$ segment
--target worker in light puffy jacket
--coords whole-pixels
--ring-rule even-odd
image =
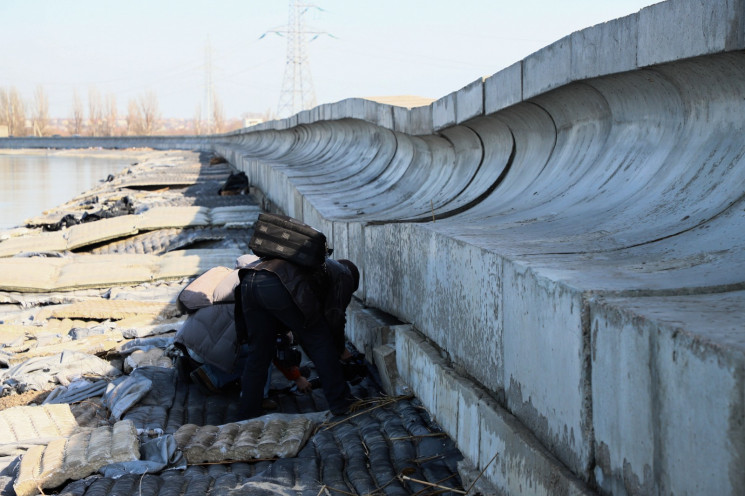
[[[229,392],[239,383],[246,359],[247,346],[238,344],[236,337],[233,302],[217,303],[210,306],[201,308],[191,314],[174,339],[175,343],[184,355],[179,366],[179,379],[194,383],[207,393]],[[312,392],[312,385],[301,372],[300,366],[301,356],[299,352],[291,353],[294,348],[292,335],[286,331],[277,331],[276,352],[272,364],[290,381],[294,382],[295,389],[303,393]],[[267,399],[269,383],[267,379],[262,405],[266,410],[276,407],[272,401]]]
[[[240,270],[241,283],[236,298],[236,322],[239,336],[244,335],[248,346],[246,363],[241,380],[241,408],[244,418],[251,418],[262,414],[261,400],[274,345],[275,330],[279,328],[289,329],[313,362],[322,382],[324,393],[332,413],[339,415],[347,413],[352,399],[339,358],[344,352],[345,311],[359,283],[359,271],[351,261],[327,259],[321,269],[309,269],[278,258],[263,258],[246,265]]]
[[[179,361],[179,380],[196,383],[202,389],[214,393],[226,391],[239,382],[243,370],[246,357],[246,345],[241,345],[237,339],[234,314],[234,290],[239,283],[238,270],[225,267],[216,267],[207,271],[186,287],[179,296],[178,300],[183,309],[190,314],[183,326],[179,329],[174,339],[175,346],[182,351],[183,356]],[[301,392],[310,392],[312,387],[309,381],[301,373],[299,367],[299,355],[292,364],[275,356],[273,364],[287,379],[295,382],[295,388]],[[257,257],[249,255],[239,258],[238,267],[258,259]],[[264,392],[263,408],[271,408],[275,405],[266,400],[269,384],[268,380]]]

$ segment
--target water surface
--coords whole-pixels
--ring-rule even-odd
[[[130,158],[115,159],[99,157],[81,157],[71,156],[0,154],[0,230],[22,225],[26,219],[40,215],[43,211],[67,202],[77,195],[90,189],[111,174],[118,172],[132,163]]]

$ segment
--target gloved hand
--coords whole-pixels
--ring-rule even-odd
[[[295,379],[295,385],[297,390],[303,393],[311,393],[313,389],[312,384],[305,377],[301,376]]]

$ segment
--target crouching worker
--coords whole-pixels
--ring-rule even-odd
[[[269,366],[273,355],[275,330],[279,328],[289,329],[314,364],[321,381],[325,397],[333,414],[338,415],[347,413],[352,399],[339,358],[345,352],[344,343],[345,311],[359,283],[359,271],[351,261],[327,259],[320,269],[307,268],[279,258],[262,258],[240,269],[241,282],[236,296],[242,304],[236,306],[236,313],[240,310],[242,316],[236,315],[236,326],[239,334],[244,333],[248,345],[245,366],[241,380],[241,410],[246,419],[262,415],[261,400]]]
[[[203,307],[190,316],[175,337],[174,342],[182,354],[178,363],[179,380],[194,383],[206,394],[231,393],[239,391],[240,380],[247,356],[247,345],[237,345],[234,315],[234,303]],[[300,367],[302,355],[292,344],[292,337],[285,331],[277,331],[276,336],[276,349],[271,365],[280,371],[288,381],[294,381],[294,389],[302,393],[310,393],[313,387],[307,378],[308,372],[304,375]],[[264,390],[262,408],[273,409],[278,405],[268,398],[271,374],[269,374]]]
[[[233,392],[239,389],[239,383],[245,363],[247,346],[239,343],[236,335],[234,290],[239,283],[238,270],[225,267],[216,267],[206,272],[186,287],[179,296],[179,303],[190,315],[174,337],[174,344],[181,352],[178,362],[179,380],[194,383],[207,393]],[[295,382],[296,389],[302,392],[310,392],[312,388],[309,381],[300,372],[300,355],[287,353],[288,349],[278,347],[273,363],[287,379]],[[267,380],[262,403],[263,408],[272,408],[272,402],[266,399],[269,387]],[[243,256],[243,263],[250,263],[259,257]],[[292,340],[282,339],[276,343],[289,344]],[[286,331],[280,332],[286,336]]]

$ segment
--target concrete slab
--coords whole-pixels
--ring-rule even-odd
[[[303,111],[297,113],[297,120],[298,124],[308,124],[312,122],[314,122],[313,115],[311,111],[312,110],[303,110]]]
[[[400,322],[390,316],[373,308],[366,308],[354,298],[347,309],[347,323],[345,329],[345,335],[349,341],[370,358],[374,348],[379,346],[394,343],[397,330],[399,328]]]
[[[688,58],[745,48],[745,31],[742,26],[745,21],[745,3],[741,0],[714,0],[703,2],[692,0],[677,0],[654,4],[641,10],[639,16],[638,67],[643,67]]]
[[[457,430],[451,433],[467,460],[482,471],[487,465],[481,463],[480,447],[482,434],[480,423],[483,413],[481,406],[480,399],[489,395],[485,390],[479,387],[473,382],[456,373],[454,383],[454,392],[457,396],[458,411],[457,422]]]
[[[395,346],[386,344],[387,345],[381,345],[373,349],[372,358],[375,365],[380,375],[381,385],[386,394],[393,396],[403,393],[396,364]]]
[[[523,61],[515,63],[485,79],[484,82],[484,113],[487,115],[492,114],[512,105],[519,103],[523,101]]]
[[[590,402],[589,335],[581,292],[533,274],[530,270],[517,264],[505,263],[503,267],[503,294],[502,298],[504,375],[507,408],[515,415],[560,459],[575,473],[588,480],[593,460],[592,443],[592,410]]]
[[[454,92],[439,99],[432,103],[432,119],[433,131],[438,131],[442,129],[457,124],[456,109],[456,93]]]
[[[415,330],[403,330],[397,334],[396,350],[397,356],[405,352],[410,359],[397,359],[398,363],[403,366],[402,378],[409,383],[417,394],[424,389],[426,398],[437,405],[431,410],[435,416],[444,420],[443,428],[455,438],[465,457],[480,471],[484,471],[486,478],[505,494],[593,494],[590,490],[542,446],[527,428],[505,410],[484,391],[452,370],[439,355]],[[432,381],[436,382],[436,394],[432,396],[428,394]]]
[[[414,225],[402,224],[366,228],[366,246],[387,246],[387,250],[367,251],[364,264],[368,271],[366,278],[366,294],[367,302],[408,322],[418,322],[418,328],[448,352],[452,360],[462,366],[492,391],[503,390],[503,369],[500,295],[502,267],[499,257],[451,239],[438,236],[430,229]],[[377,267],[387,267],[385,271],[377,270]]]
[[[572,33],[570,37],[571,47],[571,71],[573,80],[580,80],[598,76],[633,70],[637,67],[638,14],[634,14],[600,24]]]
[[[438,386],[441,369],[445,361],[438,350],[425,340],[420,341],[407,337],[407,340],[401,339],[403,347],[399,347],[397,338],[396,345],[397,356],[402,354],[408,362],[409,375],[407,381],[422,403],[435,418],[438,414],[437,409],[440,393],[446,394],[446,390],[441,390]],[[403,334],[399,330],[399,335]]]
[[[633,494],[705,492],[720,494],[741,494],[745,489],[741,463],[745,450],[745,440],[741,419],[745,417],[745,405],[742,394],[745,375],[745,344],[742,327],[745,305],[745,291],[728,293],[640,298],[600,298],[590,303],[592,330],[592,392],[596,458],[595,478],[605,492]]]
[[[346,222],[348,239],[347,252],[342,252],[342,256],[352,261],[358,268],[360,272],[360,282],[358,290],[355,294],[360,298],[364,300],[365,291],[365,269],[363,264],[365,248],[365,240],[363,228],[363,224],[358,222]]]
[[[410,114],[409,121],[410,123],[408,133],[414,135],[421,135],[430,134],[434,131],[433,110],[433,105],[427,105],[429,106],[418,107],[410,109],[409,114]]]
[[[460,124],[474,118],[484,114],[484,86],[483,77],[462,88],[456,92],[456,123]]]
[[[399,329],[398,333],[400,337],[395,341],[396,353],[396,365],[399,375],[403,381],[411,385],[413,375],[417,373],[418,369],[416,367],[412,367],[413,361],[409,359],[412,353],[418,353],[418,346],[425,341],[424,337],[420,334],[414,331],[412,326],[407,326]]]
[[[523,60],[523,98],[528,99],[569,83],[572,79],[571,67],[572,53],[570,36],[565,37],[530,55]]]
[[[394,131],[411,134],[412,129],[411,114],[411,110],[406,108],[400,107],[393,107],[393,126],[392,130]]]
[[[391,106],[360,98],[349,98],[336,103],[330,106],[331,113],[330,120],[351,119],[359,119],[382,127],[388,129],[393,129],[393,107]]]
[[[590,495],[595,493],[577,479],[532,436],[530,431],[523,426],[512,416],[491,399],[483,397],[479,399],[479,429],[480,437],[478,466],[485,470],[485,477],[506,494],[534,494],[547,496],[556,494],[579,495]]]
[[[331,222],[331,230],[327,237],[332,237],[328,241],[329,246],[333,248],[332,258],[337,259],[348,259],[349,245],[348,224],[339,222]]]

